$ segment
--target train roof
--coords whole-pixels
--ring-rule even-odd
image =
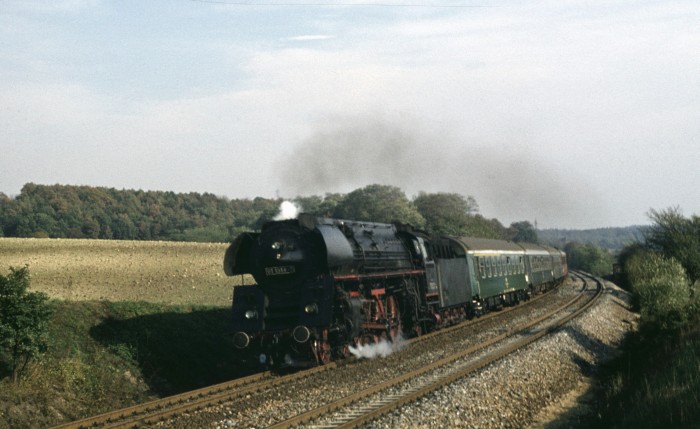
[[[548,255],[548,256],[552,254],[545,246],[537,244],[531,243],[519,243],[525,250],[526,254],[531,255]]]
[[[550,254],[558,256],[563,255],[565,255],[565,252],[562,250],[555,247],[550,246],[546,245],[542,245],[541,247],[545,248]]]
[[[453,239],[460,242],[464,246],[467,251],[473,251],[486,252],[491,251],[495,253],[501,252],[516,253],[524,253],[523,248],[516,243],[509,241],[491,239],[470,237],[462,237]]]

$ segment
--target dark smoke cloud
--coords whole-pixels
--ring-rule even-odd
[[[574,223],[586,221],[585,207],[589,207],[594,194],[583,185],[585,178],[568,177],[566,166],[558,165],[542,153],[544,149],[535,147],[527,151],[521,149],[523,142],[490,146],[462,139],[448,133],[421,128],[415,120],[408,126],[379,118],[346,118],[328,123],[300,145],[278,165],[285,191],[295,195],[322,195],[329,192],[347,192],[374,183],[397,186],[411,196],[421,191],[432,192],[454,192],[475,197],[485,218],[495,217],[505,224],[519,220],[537,220],[541,227],[575,227]]]
[[[419,181],[423,174],[420,170],[424,168],[426,151],[419,139],[417,130],[396,127],[386,122],[361,120],[345,120],[336,125],[326,125],[314,135],[300,145],[290,157],[281,163],[282,179],[293,191],[304,195],[338,191],[348,191],[372,183],[413,185]]]

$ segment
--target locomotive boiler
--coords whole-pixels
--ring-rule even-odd
[[[383,338],[395,338],[401,332],[420,332],[427,306],[426,297],[430,284],[425,273],[433,267],[426,248],[427,236],[407,225],[361,222],[323,218],[302,213],[297,219],[267,222],[259,233],[245,233],[236,238],[226,251],[223,268],[228,275],[251,274],[258,285],[235,286],[233,302],[234,345],[250,356],[259,356],[261,361],[276,366],[306,366],[326,363],[335,358],[346,356],[350,345],[379,341]]]

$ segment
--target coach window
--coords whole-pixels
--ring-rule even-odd
[[[485,269],[484,262],[482,257],[477,257],[477,262],[479,269],[480,276],[481,278],[485,278]]]

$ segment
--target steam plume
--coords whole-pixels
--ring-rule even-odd
[[[401,333],[392,341],[384,339],[377,343],[364,345],[350,346],[349,350],[356,358],[362,358],[373,359],[379,357],[385,358],[394,352],[405,348],[407,344]]]
[[[296,219],[298,215],[301,211],[301,207],[289,201],[283,201],[280,206],[280,210],[278,214],[272,220],[283,220]]]

